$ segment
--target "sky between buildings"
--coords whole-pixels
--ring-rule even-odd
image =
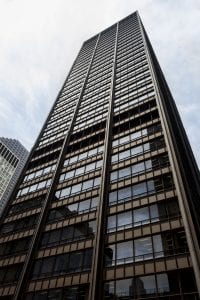
[[[200,0],[72,0],[0,0],[0,136],[19,139],[29,151],[34,143],[52,105],[83,42],[100,31],[137,10],[138,10],[158,58],[176,102],[197,161],[200,166],[200,54]]]

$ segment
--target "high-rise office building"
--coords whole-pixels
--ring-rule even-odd
[[[1,247],[0,274],[0,299],[36,300],[41,299],[76,299],[80,300],[121,299],[198,299],[198,291],[200,280],[199,234],[200,230],[200,195],[199,172],[174,102],[138,14],[136,12],[91,38],[84,43],[55,102],[34,146],[22,176],[12,196],[2,219],[0,243]]]
[[[20,142],[14,139],[11,139],[0,137],[0,217],[1,215],[3,210],[16,183],[25,164],[28,157],[28,152],[23,146]]]

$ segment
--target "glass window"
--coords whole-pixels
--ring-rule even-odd
[[[55,257],[48,257],[50,258],[45,258],[42,262],[41,270],[40,271],[41,275],[47,275],[52,273],[55,259]]]
[[[89,157],[90,156],[97,154],[97,148],[93,148],[95,149],[91,149],[88,153]]]
[[[82,211],[84,211],[89,210],[90,206],[90,199],[80,202],[79,207],[79,212]]]
[[[146,193],[147,191],[146,182],[142,182],[144,183],[140,183],[138,184],[133,186],[132,189],[133,197],[137,197],[138,196]]]
[[[145,168],[144,162],[142,162],[137,164],[136,164],[131,167],[132,171],[132,174],[143,172],[144,172]]]
[[[86,172],[88,172],[95,169],[95,163],[93,163],[86,165],[85,173]]]
[[[119,140],[121,145],[122,144],[129,142],[129,135],[127,136],[125,136],[119,139],[121,140]]]
[[[100,185],[100,177],[98,177],[94,179],[94,186],[96,186]]]
[[[58,243],[58,242],[60,238],[60,236],[61,230],[53,230],[55,231],[50,231],[49,233],[49,237],[48,244],[51,244]]]
[[[115,191],[110,193],[109,194],[109,204],[114,203],[112,202],[117,202],[117,191]]]
[[[127,241],[129,242],[118,243],[117,246],[117,263],[124,263],[131,262],[133,259],[133,242],[131,241]]]
[[[110,177],[110,181],[113,181],[118,179],[118,172],[116,171],[112,172],[111,171]]]
[[[79,154],[79,160],[86,159],[87,157],[87,152]]]
[[[100,160],[96,162],[96,168],[98,168],[102,167],[102,160]]]
[[[117,230],[116,229],[116,215],[112,216],[109,216],[108,218],[107,227],[109,232]]]
[[[155,185],[153,180],[149,180],[148,182],[147,180],[148,192],[154,192],[155,190]]]
[[[92,260],[93,249],[87,249],[86,251],[85,249],[84,256],[83,268],[81,269],[86,270],[87,270],[91,268],[91,264]]]
[[[131,149],[131,156],[134,156],[142,152],[143,152],[143,150],[142,146],[138,146]]]
[[[131,227],[132,223],[132,211],[128,211],[128,212],[121,213],[117,215],[117,226],[119,230],[120,227],[125,228]]]
[[[91,208],[93,208],[97,207],[99,203],[99,199],[96,197],[95,199],[94,197],[91,201]]]
[[[147,170],[152,169],[152,161],[151,160],[147,160],[146,162],[145,160],[145,167]]]
[[[127,177],[131,175],[131,168],[129,167],[122,169],[119,170],[119,178],[123,178]]]
[[[73,186],[72,185],[71,194],[77,193],[81,191],[81,188],[82,184],[80,183],[81,184],[77,184]]]
[[[68,264],[69,256],[68,254],[63,254],[65,255],[60,255],[56,257],[56,260],[53,271],[54,271],[54,274],[60,274],[64,273],[66,269]]]
[[[166,293],[171,291],[170,290],[168,278],[167,274],[158,274],[157,277],[158,292],[162,294],[162,293]]]
[[[155,276],[153,275],[149,276],[145,276],[136,278],[135,283],[138,296],[146,295],[148,294],[152,294],[156,293],[156,285]]]
[[[119,201],[124,199],[131,198],[131,187],[128,187],[118,190],[118,199]]]
[[[125,150],[127,151],[120,152],[119,155],[119,160],[122,160],[126,158],[130,157],[130,150]]]
[[[83,185],[82,190],[91,189],[93,186],[93,180],[92,179],[84,182],[83,181]]]
[[[116,257],[115,250],[116,245],[115,244],[113,245],[109,245],[105,250],[105,262],[106,266],[110,266],[115,265],[115,261]]]
[[[82,167],[75,170],[75,176],[77,176],[84,173],[84,168],[86,167]]]
[[[78,157],[77,156],[73,156],[75,157],[71,157],[69,160],[70,165],[71,164],[75,162],[76,162]]]
[[[118,160],[118,154],[114,154],[116,155],[112,155],[111,160],[113,162],[119,161]]]
[[[69,227],[64,227],[62,230],[61,241],[63,242],[67,241],[71,241],[73,238],[74,231],[74,227],[72,226],[67,226]]]
[[[153,238],[154,254],[155,257],[162,257],[164,255],[162,241],[161,235],[154,235]]]
[[[69,265],[69,272],[77,272],[81,270],[81,266],[83,257],[83,252],[74,252],[76,253],[72,253],[70,254]]]
[[[152,248],[152,242],[151,237],[144,237],[146,238],[142,238],[134,240],[135,259],[135,261],[137,261],[152,258],[153,249]]]
[[[64,197],[69,196],[70,192],[70,189],[72,188],[68,187],[66,188],[61,190],[60,196],[61,198]]]
[[[65,180],[73,177],[75,172],[75,170],[74,170],[67,172],[65,175]]]
[[[59,181],[63,181],[65,178],[65,173],[63,174],[61,174]]]
[[[149,223],[149,211],[148,207],[144,207],[139,209],[134,210],[133,215],[134,213],[134,226],[140,225],[143,224]]]
[[[125,279],[121,280],[117,280],[116,283],[116,291],[115,295],[120,297],[118,298],[116,299],[126,299],[123,297],[129,296],[133,296],[133,290],[132,286],[133,280],[131,279]]]
[[[68,205],[67,209],[68,207],[68,212],[69,214],[73,214],[78,212],[78,203],[75,203],[73,204]]]
[[[141,131],[138,131],[131,134],[131,140],[137,139],[137,138],[141,137]]]
[[[152,205],[150,207],[150,214],[152,221],[158,221],[159,219],[158,205],[156,204]]]

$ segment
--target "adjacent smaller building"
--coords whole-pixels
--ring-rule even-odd
[[[15,185],[25,164],[28,157],[29,152],[26,149],[18,140],[0,137],[0,217],[1,215],[3,210]]]

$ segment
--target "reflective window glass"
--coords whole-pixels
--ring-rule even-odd
[[[128,211],[128,212],[121,213],[117,215],[117,227],[123,227],[127,228],[129,224],[131,227],[132,221],[132,211]]]
[[[152,248],[152,242],[151,237],[145,237],[147,238],[143,238],[134,240],[135,259],[137,261],[152,258],[153,249]]]
[[[138,296],[146,295],[148,294],[152,294],[156,293],[156,285],[155,276],[153,275],[149,276],[145,276],[136,278],[135,284],[136,282],[136,288]]]
[[[73,194],[81,191],[81,188],[82,184],[81,183],[73,186],[72,185],[71,194]]]
[[[122,200],[124,199],[131,198],[131,187],[128,187],[118,190],[118,200]]]
[[[62,190],[61,191],[60,195],[61,199],[63,197],[69,196],[70,192],[70,188],[71,189],[69,186],[68,188],[66,188]]]
[[[116,260],[117,258],[117,263],[126,263],[132,261],[133,257],[133,242],[131,241],[126,241],[128,242],[118,243],[117,246],[117,255]]]
[[[170,292],[170,289],[169,282],[167,274],[158,274],[157,277],[158,292],[162,294],[162,293],[166,293]]]
[[[144,208],[137,209],[133,211],[134,217],[134,226],[140,225],[146,223],[150,222],[149,221],[149,211],[148,207],[142,207]]]
[[[116,227],[116,215],[112,216],[109,216],[108,219],[107,227],[109,230],[110,232],[112,228],[114,231]]]

